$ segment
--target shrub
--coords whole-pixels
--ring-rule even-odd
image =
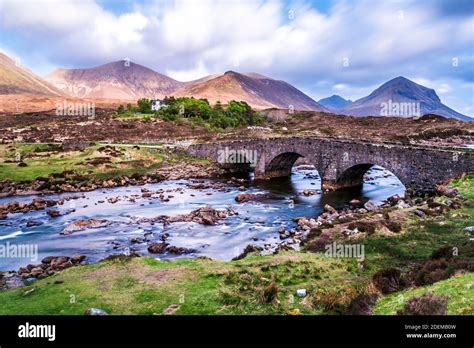
[[[348,226],[349,229],[353,230],[357,228],[358,231],[367,233],[368,235],[375,233],[378,223],[378,221],[366,221],[363,220],[359,221],[351,222]]]
[[[453,252],[454,248],[452,246],[446,245],[447,246],[443,246],[438,249],[434,251],[430,257],[431,259],[435,259],[435,260],[444,258],[445,259],[450,259],[454,256]]]
[[[371,315],[373,310],[372,308],[375,304],[379,296],[376,294],[360,294],[351,302],[345,314],[348,315]]]
[[[276,283],[274,282],[273,282],[268,285],[269,286],[264,287],[262,292],[261,301],[264,303],[270,303],[274,301],[276,299],[278,291],[278,287]]]
[[[335,288],[336,289],[319,289],[316,294],[313,300],[313,304],[322,306],[326,310],[333,310],[337,312],[343,313],[346,309],[354,300],[357,296],[357,290],[351,286],[347,285],[343,285]]]
[[[143,98],[141,99],[139,99],[137,103],[138,104],[138,108],[141,113],[151,113],[152,111],[151,106],[151,102],[149,99]]]
[[[121,106],[120,104],[117,110],[117,113],[121,114],[124,113],[124,107],[121,103]]]
[[[402,227],[401,223],[394,221],[385,221],[384,224],[391,232],[397,233],[401,232],[402,228]]]
[[[428,292],[423,295],[419,297],[415,296],[409,299],[405,304],[403,309],[397,312],[398,315],[447,315],[448,296],[437,296],[430,292]]]
[[[372,279],[374,286],[384,294],[395,292],[403,288],[406,284],[404,280],[401,275],[401,271],[395,268],[389,268],[380,270],[374,274]]]
[[[326,249],[326,245],[333,243],[332,239],[329,235],[325,234],[321,234],[321,235],[309,241],[304,245],[305,249],[314,252],[324,251]]]

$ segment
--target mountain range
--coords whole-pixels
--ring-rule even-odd
[[[324,98],[319,100],[318,103],[322,105],[330,110],[337,110],[342,108],[352,103],[352,101],[351,100],[347,100],[338,95],[333,95],[330,97]]]
[[[316,101],[293,86],[283,81],[270,78],[257,73],[240,73],[233,71],[207,76],[197,80],[186,82],[180,82],[141,65],[122,60],[91,68],[79,69],[57,69],[49,74],[43,79],[24,67],[19,66],[9,57],[0,52],[0,95],[24,94],[50,96],[64,96],[80,98],[134,100],[145,98],[161,99],[166,96],[183,96],[207,99],[212,104],[218,101],[225,104],[231,100],[243,100],[256,109],[266,109],[270,108],[304,110],[334,113],[357,116],[416,116],[411,109],[409,114],[393,114],[392,105],[415,106],[420,115],[433,114],[468,121],[474,120],[457,112],[443,104],[434,90],[420,85],[403,77],[398,77],[383,84],[369,95],[353,102],[336,95]],[[384,113],[383,104],[388,104],[389,111]]]

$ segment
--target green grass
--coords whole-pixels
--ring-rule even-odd
[[[457,188],[463,196],[464,195],[467,199],[472,200],[474,200],[474,173],[469,173],[469,174],[460,179],[453,182],[452,182],[450,186]]]
[[[212,292],[216,293],[216,279],[201,277],[204,261],[200,262],[178,261],[174,262],[158,261],[146,258],[138,258],[128,261],[110,261],[92,265],[72,268],[44,280],[40,280],[29,286],[11,291],[0,292],[1,301],[0,314],[64,314],[79,315],[84,313],[86,309],[93,307],[101,308],[112,314],[161,314],[165,308],[172,304],[177,304],[187,313],[194,313],[211,312],[216,310],[216,303],[212,299]]]
[[[66,170],[73,170],[78,174],[86,176],[91,176],[103,179],[123,175],[130,175],[136,173],[142,174],[161,165],[166,155],[159,148],[153,149],[115,146],[125,154],[117,157],[111,157],[111,163],[103,165],[89,165],[85,159],[106,156],[105,153],[96,151],[102,146],[97,145],[86,148],[84,151],[59,151],[51,145],[45,144],[15,144],[7,147],[7,145],[0,145],[0,181],[4,180],[8,180],[16,182],[27,181],[31,181],[39,177],[46,177],[54,173],[60,173]],[[28,166],[19,168],[18,163],[4,163],[4,159],[14,161],[19,153],[23,162]]]
[[[458,275],[445,280],[440,281],[431,285],[409,289],[386,296],[377,302],[374,310],[374,314],[383,315],[391,315],[402,309],[407,300],[415,296],[419,296],[431,292],[439,296],[448,296],[448,314],[455,315],[474,315],[474,273],[465,273],[467,274]]]
[[[79,315],[84,313],[86,309],[93,307],[101,308],[112,314],[162,314],[163,310],[173,304],[181,306],[174,314],[285,314],[289,310],[298,308],[304,313],[321,313],[321,308],[308,308],[301,304],[301,299],[293,295],[298,287],[322,286],[335,282],[347,281],[347,267],[350,261],[342,260],[328,260],[319,254],[303,254],[294,252],[281,256],[259,256],[236,262],[225,262],[197,259],[190,260],[160,261],[150,258],[137,258],[127,261],[109,261],[97,264],[72,268],[23,288],[0,292],[0,314],[64,314]],[[263,285],[272,280],[281,281],[278,292],[278,302],[268,303],[259,301],[263,290],[258,284],[239,294],[235,292],[235,288],[242,286],[234,279],[247,272],[253,280]],[[357,274],[351,271],[351,278],[356,281]],[[294,301],[290,301],[290,294],[294,296]],[[235,304],[236,299],[242,301]]]
[[[114,113],[113,118],[117,119],[121,119],[128,120],[126,119],[138,120],[149,121],[152,119],[158,118],[157,117],[155,113],[150,113],[132,112],[126,111],[122,113]]]

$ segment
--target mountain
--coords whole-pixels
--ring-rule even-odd
[[[336,110],[341,109],[347,106],[353,102],[351,100],[347,100],[338,95],[333,95],[330,97],[324,98],[319,100],[318,103],[331,110]]]
[[[473,121],[473,119],[457,112],[443,104],[434,90],[418,84],[406,78],[400,76],[389,81],[380,86],[369,95],[355,101],[338,112],[348,115],[361,116],[400,116],[405,117],[416,116],[416,111],[419,111],[420,116],[427,114],[434,114],[446,117],[467,121]]]
[[[16,65],[14,60],[0,52],[0,95],[21,94],[27,94],[43,96],[57,96],[65,94],[46,81],[41,78],[28,69],[20,65]]]
[[[167,95],[169,95],[184,84],[141,65],[135,63],[122,60],[92,68],[84,69],[58,69],[47,75],[46,80],[54,85],[58,88],[76,97],[85,98],[128,99],[133,100],[145,97],[150,98],[162,98]]]
[[[200,98],[205,98],[212,104],[219,101],[225,104],[231,100],[244,101],[256,109],[279,108],[287,109],[292,105],[295,110],[308,110],[328,112],[328,110],[305,94],[286,82],[272,79],[262,75],[254,73],[243,74],[232,71],[227,72],[214,78],[206,80],[186,86],[176,91],[173,95]]]

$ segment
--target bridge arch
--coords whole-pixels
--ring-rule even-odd
[[[280,153],[278,155],[274,156],[266,163],[265,168],[265,176],[270,178],[290,176],[291,174],[292,168],[296,161],[300,158],[305,157],[304,155],[298,152],[292,150]]]
[[[341,189],[355,187],[359,187],[363,185],[365,176],[368,171],[375,166],[381,167],[382,168],[389,172],[394,176],[406,187],[406,183],[404,182],[404,178],[397,175],[396,171],[393,170],[390,165],[385,165],[377,163],[367,162],[348,166],[342,170],[338,172],[334,183],[330,182],[326,185],[333,189]]]

